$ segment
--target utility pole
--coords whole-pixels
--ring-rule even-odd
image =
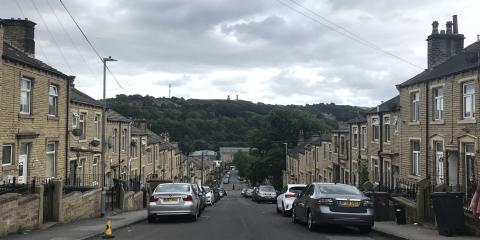
[[[106,98],[106,69],[107,67],[106,62],[109,61],[117,61],[110,56],[107,58],[103,58],[103,95],[102,118],[102,132],[101,155],[101,160],[102,164],[101,168],[102,172],[102,178],[101,207],[101,215],[102,217],[106,215],[106,189],[105,191],[106,183],[106,155],[106,148],[107,144],[106,139],[106,111],[107,107]]]
[[[286,177],[287,178],[285,182],[287,184],[288,184],[289,174],[289,170],[288,155],[288,143],[284,142],[286,143],[282,143],[285,145],[285,155],[286,169],[285,167]]]
[[[204,180],[204,151],[202,151],[201,162],[201,186],[203,186],[204,182],[203,184]]]

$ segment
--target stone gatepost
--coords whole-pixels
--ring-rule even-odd
[[[38,222],[40,226],[43,222],[43,213],[44,207],[43,209],[44,201],[44,185],[42,184],[36,184],[35,187],[35,193],[39,194],[39,203]]]
[[[53,197],[53,218],[57,220],[59,222],[63,222],[64,218],[63,213],[63,181],[59,179],[53,179],[52,182],[54,186]]]

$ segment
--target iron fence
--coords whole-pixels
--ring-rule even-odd
[[[15,193],[24,194],[35,193],[35,185],[37,180],[36,178],[32,178],[32,180],[27,182],[28,183],[23,183],[19,184],[16,177],[14,177],[9,181],[5,182],[4,184],[0,184],[0,195],[2,194],[11,193]]]
[[[416,183],[406,180],[400,179],[395,182],[393,186],[388,186],[382,185],[378,186],[378,190],[376,191],[383,192],[387,192],[391,194],[393,196],[400,196],[408,199],[414,201],[416,201],[417,196],[418,186]]]

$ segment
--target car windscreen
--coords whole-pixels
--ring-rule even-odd
[[[206,186],[203,187],[206,192],[209,192],[210,190],[210,188],[208,187],[204,187]]]
[[[299,194],[307,187],[303,186],[297,186],[295,187],[291,187],[289,190],[289,192],[293,192],[294,193]]]
[[[355,187],[347,185],[331,184],[333,185],[317,185],[316,188],[317,191],[323,194],[327,194],[346,195],[361,195],[361,192]]]
[[[161,184],[157,186],[155,190],[155,193],[162,193],[179,192],[189,192],[190,190],[190,186],[187,184]]]
[[[273,192],[276,190],[272,187],[274,186],[261,186],[259,190],[261,191],[268,192]]]

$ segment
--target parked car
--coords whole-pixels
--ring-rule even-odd
[[[292,205],[297,196],[305,189],[306,185],[304,184],[288,184],[277,197],[277,203],[276,205],[277,213],[281,213],[285,216],[289,215],[291,212]]]
[[[253,200],[257,202],[264,202],[266,201],[271,202],[275,202],[276,200],[277,194],[273,186],[269,185],[260,185],[255,191],[252,197]]]
[[[225,177],[223,179],[223,184],[229,184],[229,178]]]
[[[184,183],[167,183],[163,184],[159,184],[155,189],[150,197],[147,209],[147,218],[149,223],[154,222],[158,216],[181,215],[189,216],[192,221],[196,221],[200,213],[200,203],[201,201],[195,193],[192,184]]]
[[[244,187],[241,191],[241,196],[244,196],[245,198],[245,194],[247,189],[245,188]]]
[[[219,193],[221,198],[226,197],[224,196],[228,196],[227,195],[226,191],[222,188],[219,188]]]
[[[205,186],[201,187],[203,188],[205,193],[206,199],[206,204],[212,206],[213,206],[215,202],[214,197],[214,195],[212,189],[209,188],[211,187]]]
[[[253,188],[247,188],[244,195],[245,198],[251,198],[253,194],[254,190]]]
[[[206,197],[203,189],[197,184],[192,184],[193,186],[194,191],[196,192],[200,200],[200,213],[202,213],[205,208],[207,204],[206,203]]]
[[[292,222],[306,222],[309,230],[314,230],[317,225],[328,224],[334,224],[355,226],[359,228],[361,232],[366,233],[370,232],[374,224],[374,217],[373,202],[355,187],[347,184],[329,183],[312,183],[297,197],[293,204],[292,211]]]
[[[212,187],[212,189],[214,197],[214,202],[216,202],[220,200],[221,199],[219,191],[220,190],[216,187]]]

